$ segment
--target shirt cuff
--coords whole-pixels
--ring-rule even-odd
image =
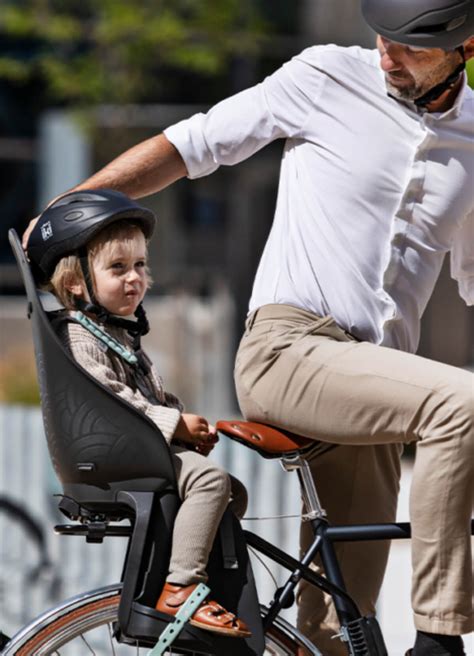
[[[465,301],[468,306],[474,305],[474,276],[458,278],[458,287],[461,298]]]
[[[177,409],[158,405],[154,405],[149,407],[146,413],[149,418],[155,423],[163,435],[167,443],[170,444],[180,418],[181,412]]]
[[[198,113],[188,119],[179,122],[165,129],[164,134],[169,141],[175,146],[185,163],[189,179],[193,179],[209,175],[219,168],[219,164],[214,160],[213,156],[206,143],[203,129],[205,117],[204,113]]]

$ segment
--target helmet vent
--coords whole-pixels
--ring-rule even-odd
[[[453,19],[446,25],[446,29],[447,31],[451,31],[456,29],[461,26],[465,23],[467,19],[466,15]]]
[[[412,34],[428,35],[441,34],[445,32],[445,31],[454,29],[454,27],[451,27],[451,23],[455,21],[454,20],[449,23],[435,24],[427,26],[425,25],[416,27],[409,31]]]
[[[64,221],[69,222],[75,221],[81,219],[84,215],[85,214],[81,211],[79,210],[75,210],[68,213],[64,216]]]

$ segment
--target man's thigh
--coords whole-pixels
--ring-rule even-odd
[[[240,404],[246,418],[280,426],[299,434],[335,444],[378,444],[415,441],[419,438],[419,430],[423,423],[423,407],[439,393],[447,398],[472,387],[472,374],[459,369],[410,354],[351,339],[327,317],[305,325],[299,321],[293,324],[288,320],[257,321],[242,339],[236,363],[236,385]]]

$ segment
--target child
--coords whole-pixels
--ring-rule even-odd
[[[148,325],[141,303],[150,282],[147,260],[147,240],[151,235],[155,220],[154,214],[117,192],[102,190],[91,192],[72,192],[51,205],[41,216],[30,240],[29,257],[49,278],[49,286],[69,312],[71,320],[60,323],[59,336],[78,363],[100,382],[146,415],[157,425],[169,445],[182,503],[175,520],[169,574],[155,608],[174,616],[198,584],[207,580],[206,566],[219,522],[230,500],[235,513],[242,517],[246,506],[246,492],[241,483],[206,459],[217,438],[215,428],[202,416],[184,413],[180,400],[164,390],[162,381],[140,346],[140,336],[147,331]],[[228,636],[245,637],[251,635],[245,623],[213,601],[205,601],[189,621],[196,626]],[[91,320],[107,334],[103,340],[90,331]],[[124,318],[135,314],[137,321]]]

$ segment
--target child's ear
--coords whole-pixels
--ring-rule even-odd
[[[76,277],[71,276],[71,278],[66,281],[66,287],[69,292],[75,296],[80,297],[84,297],[85,293],[84,286],[83,282]]]

